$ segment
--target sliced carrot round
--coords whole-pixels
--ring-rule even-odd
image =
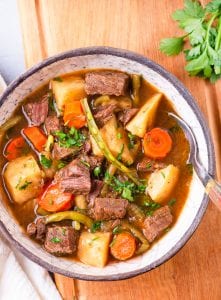
[[[146,133],[143,140],[143,144],[144,152],[148,157],[158,159],[166,157],[167,154],[171,151],[172,145],[172,140],[168,132],[167,131],[160,128],[155,128],[150,131]]]
[[[45,210],[50,212],[54,212],[63,211],[70,209],[72,205],[73,195],[70,193],[66,193],[61,191],[58,185],[59,184],[50,184],[46,189],[42,195],[42,196],[37,199],[38,204]]]
[[[119,260],[126,260],[130,258],[134,255],[136,248],[136,241],[133,235],[128,232],[125,231],[125,232],[120,233],[115,236],[112,242],[111,249],[111,253],[113,256],[114,257]]]
[[[15,138],[11,140],[10,140],[6,147],[4,152],[4,156],[10,161],[17,158],[17,157],[21,156],[23,151],[26,144],[24,138],[21,136]]]

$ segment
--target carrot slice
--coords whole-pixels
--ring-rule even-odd
[[[34,127],[27,127],[23,129],[23,132],[24,134],[32,144],[37,151],[42,152],[44,149],[45,143],[46,145],[47,138],[44,133],[43,133],[39,127],[38,127],[32,126]]]
[[[160,128],[155,128],[150,131],[146,133],[143,140],[143,144],[144,152],[148,157],[158,159],[163,158],[171,151],[172,145],[172,140],[168,132],[167,131]]]
[[[133,256],[135,252],[136,248],[136,241],[133,235],[128,232],[125,231],[125,232],[120,233],[115,236],[112,242],[111,249],[111,253],[116,259],[121,260],[126,260]]]
[[[21,136],[15,138],[11,140],[10,140],[6,147],[4,152],[4,156],[10,161],[17,158],[17,157],[21,156],[26,144],[24,138]]]
[[[81,105],[80,101],[70,101],[65,103],[64,114],[63,119],[65,123],[66,124],[70,127],[74,127],[78,129],[86,125],[86,119]]]
[[[45,190],[42,195],[42,196],[37,199],[38,204],[45,210],[50,212],[54,212],[63,211],[70,209],[72,205],[72,200],[73,198],[71,193],[65,193],[61,191],[58,185],[59,184],[50,184]]]

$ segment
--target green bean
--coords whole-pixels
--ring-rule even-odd
[[[141,76],[137,74],[133,74],[131,75],[132,81],[133,97],[134,106],[137,107],[138,107],[140,103],[140,99],[139,94],[141,83]]]
[[[136,171],[131,170],[124,165],[115,158],[105,143],[97,126],[89,106],[88,103],[87,98],[85,98],[81,100],[81,102],[84,112],[86,116],[88,126],[90,133],[96,142],[101,151],[108,161],[112,164],[118,169],[122,172],[126,174],[134,183],[138,185],[141,184],[137,175]]]
[[[54,222],[57,222],[68,219],[75,221],[77,221],[85,225],[89,228],[91,228],[93,223],[93,220],[89,217],[85,215],[75,211],[66,211],[62,212],[54,213],[46,216],[45,219],[46,224]]]

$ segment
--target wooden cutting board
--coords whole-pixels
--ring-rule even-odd
[[[221,180],[221,163],[220,128],[221,102],[218,101],[218,97],[221,92],[221,82],[214,85],[197,78],[190,78],[184,70],[184,59],[183,55],[173,58],[169,58],[160,53],[158,49],[160,38],[176,35],[180,32],[170,16],[174,10],[183,7],[183,1],[179,0],[18,0],[25,53],[25,58],[27,69],[47,57],[66,50],[80,47],[102,45],[122,48],[135,51],[148,57],[160,64],[179,78],[192,93],[205,116],[208,122],[214,141],[217,163],[217,176]],[[56,275],[57,286],[64,299],[86,299],[95,300],[100,299],[104,300],[115,299],[119,300],[146,299],[195,299],[221,299],[221,213],[210,203],[206,213],[199,227],[193,236],[178,254],[160,267],[148,273],[132,279],[116,282],[90,282],[68,279],[62,276]]]

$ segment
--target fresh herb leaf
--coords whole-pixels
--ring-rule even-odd
[[[172,38],[166,38],[161,40],[160,44],[160,48],[161,52],[162,52],[168,56],[171,56],[179,54],[183,49],[184,43],[184,37],[174,37]]]
[[[47,158],[45,155],[41,155],[40,160],[41,165],[46,168],[50,168],[52,164],[52,160]]]
[[[60,169],[66,166],[67,164],[67,162],[63,161],[60,160],[58,163],[57,168]]]
[[[144,208],[145,206],[144,210],[147,216],[152,216],[154,212],[154,211],[161,207],[162,206],[158,203],[153,201],[145,201],[144,204]]]
[[[118,132],[117,134],[117,138],[120,139],[122,139],[122,133]]]
[[[133,149],[135,145],[135,139],[136,139],[135,135],[134,135],[130,133],[128,133],[129,143],[128,142],[128,147],[129,149]]]
[[[70,148],[74,146],[79,147],[81,147],[85,141],[86,139],[86,138],[80,131],[73,127],[72,126],[68,133],[66,133],[62,131],[56,131],[55,134],[59,142],[59,144],[61,147]]]
[[[92,224],[91,231],[93,233],[94,233],[101,228],[101,221],[96,221]]]
[[[184,8],[176,11],[172,14],[173,19],[177,21],[180,28],[181,28],[186,32],[185,36],[163,39],[160,44],[160,50],[167,55],[175,55],[183,51],[185,54],[186,61],[188,62],[185,68],[188,72],[190,76],[197,76],[205,78],[209,78],[211,82],[214,82],[220,78],[221,78],[221,55],[219,58],[219,53],[221,50],[221,0],[211,0],[204,8],[198,1],[190,0],[184,0]],[[184,42],[189,40],[191,48],[184,50]]]
[[[62,240],[61,239],[57,237],[53,237],[51,240],[51,242],[56,243],[60,243]]]
[[[25,181],[21,186],[21,179],[20,177],[18,184],[16,185],[16,189],[20,190],[24,190],[31,184],[33,183],[30,181],[25,180]]]
[[[165,179],[165,175],[164,172],[161,172],[162,177]]]
[[[117,160],[120,161],[122,160],[122,156],[124,149],[124,145],[123,143],[120,151],[117,156]]]
[[[173,198],[169,200],[168,205],[168,206],[172,207],[176,202],[176,200],[177,199]]]
[[[149,169],[152,167],[152,163],[150,162],[149,161],[146,165],[146,168]]]
[[[93,172],[96,177],[97,177],[101,174],[101,170],[102,171],[100,166],[98,166],[94,168]]]
[[[60,77],[57,77],[53,78],[53,81],[62,82],[64,80]]]

